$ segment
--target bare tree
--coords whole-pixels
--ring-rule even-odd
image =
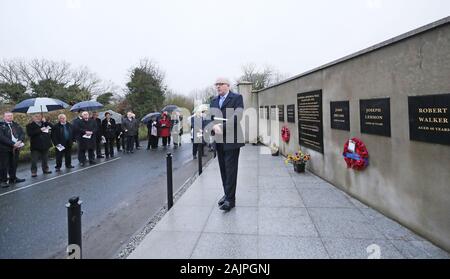
[[[204,87],[206,88],[192,90],[189,94],[189,95],[193,100],[195,105],[199,105],[201,103],[209,103],[209,102],[213,96],[217,95],[216,88],[215,90],[214,86],[207,86],[209,87]]]
[[[257,66],[253,63],[249,63],[242,66],[242,75],[237,79],[240,81],[248,81],[253,83],[253,89],[259,90],[274,84],[281,81],[287,77],[287,74],[283,74],[276,70],[272,66],[268,65],[264,66],[262,70],[258,70]]]
[[[21,75],[20,70],[18,66],[18,60],[2,60],[0,63],[0,82],[15,84],[21,83]]]

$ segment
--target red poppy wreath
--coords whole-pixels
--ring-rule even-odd
[[[357,170],[364,170],[368,166],[369,162],[369,155],[366,147],[364,143],[359,139],[355,137],[345,143],[344,147],[343,156],[348,168],[351,168]]]

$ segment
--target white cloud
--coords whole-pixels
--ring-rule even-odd
[[[366,4],[368,8],[373,9],[381,9],[383,5],[383,4],[382,0],[366,0]]]
[[[80,9],[81,7],[81,0],[66,0],[66,7],[69,9]]]

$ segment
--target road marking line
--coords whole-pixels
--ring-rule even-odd
[[[0,194],[0,197],[8,194],[12,193],[29,188],[33,186],[59,178],[79,172],[92,168],[100,166],[120,159],[122,158],[120,157],[114,159],[100,163],[97,164],[92,166],[87,167],[64,174],[38,182],[34,183],[24,187],[13,190]]]

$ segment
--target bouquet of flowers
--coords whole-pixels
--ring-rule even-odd
[[[273,156],[278,156],[279,154],[279,147],[274,143],[273,143],[270,148],[271,148],[271,152]]]
[[[306,164],[311,158],[309,154],[305,154],[300,149],[299,151],[293,154],[288,154],[288,155],[285,161],[286,164],[290,163],[295,164]]]

